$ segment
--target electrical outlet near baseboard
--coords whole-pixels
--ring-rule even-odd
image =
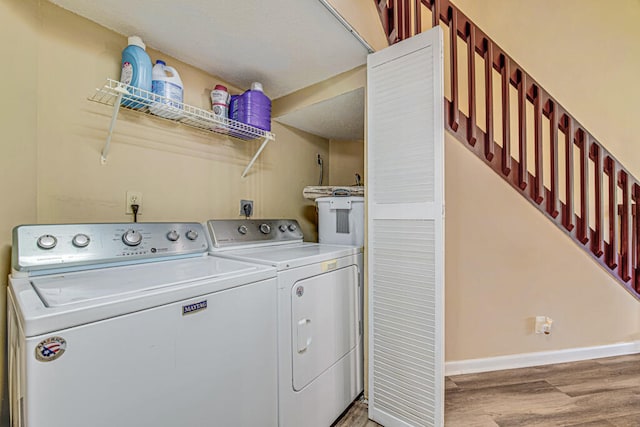
[[[543,334],[547,335],[551,334],[551,328],[554,320],[547,316],[535,316],[535,334]]]
[[[143,201],[143,196],[141,192],[135,191],[126,191],[125,213],[127,214],[134,215],[130,205],[136,204],[139,206],[137,214],[139,215],[142,213]]]

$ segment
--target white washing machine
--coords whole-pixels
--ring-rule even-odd
[[[362,253],[359,247],[305,243],[298,224],[295,220],[212,220],[207,223],[213,254],[277,268],[278,278],[279,419],[279,427],[329,427],[363,390],[362,279]]]
[[[275,269],[208,255],[206,232],[200,223],[108,224],[28,225],[13,229],[13,269],[8,291],[10,401],[12,427],[271,426],[277,426],[277,310]]]

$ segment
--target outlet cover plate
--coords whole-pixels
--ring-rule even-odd
[[[143,203],[143,196],[141,192],[137,191],[126,191],[125,208],[125,213],[133,216],[133,212],[131,208],[131,204],[139,204],[138,212],[138,216],[142,213]]]
[[[253,201],[251,200],[241,200],[240,203],[240,216],[245,216],[249,217],[253,215],[254,211],[253,207]],[[250,215],[247,216],[244,211],[244,206],[248,204],[250,207]]]

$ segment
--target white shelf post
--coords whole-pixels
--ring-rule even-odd
[[[244,170],[241,176],[243,178],[245,178],[247,174],[261,153],[266,146],[270,139],[269,137],[265,137],[265,138],[261,145],[247,166]]]

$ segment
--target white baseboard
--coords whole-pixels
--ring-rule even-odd
[[[640,353],[640,341],[634,341],[600,346],[575,348],[552,351],[518,354],[478,359],[473,359],[454,361],[445,362],[445,376],[474,373],[528,367],[584,360],[631,354]]]

